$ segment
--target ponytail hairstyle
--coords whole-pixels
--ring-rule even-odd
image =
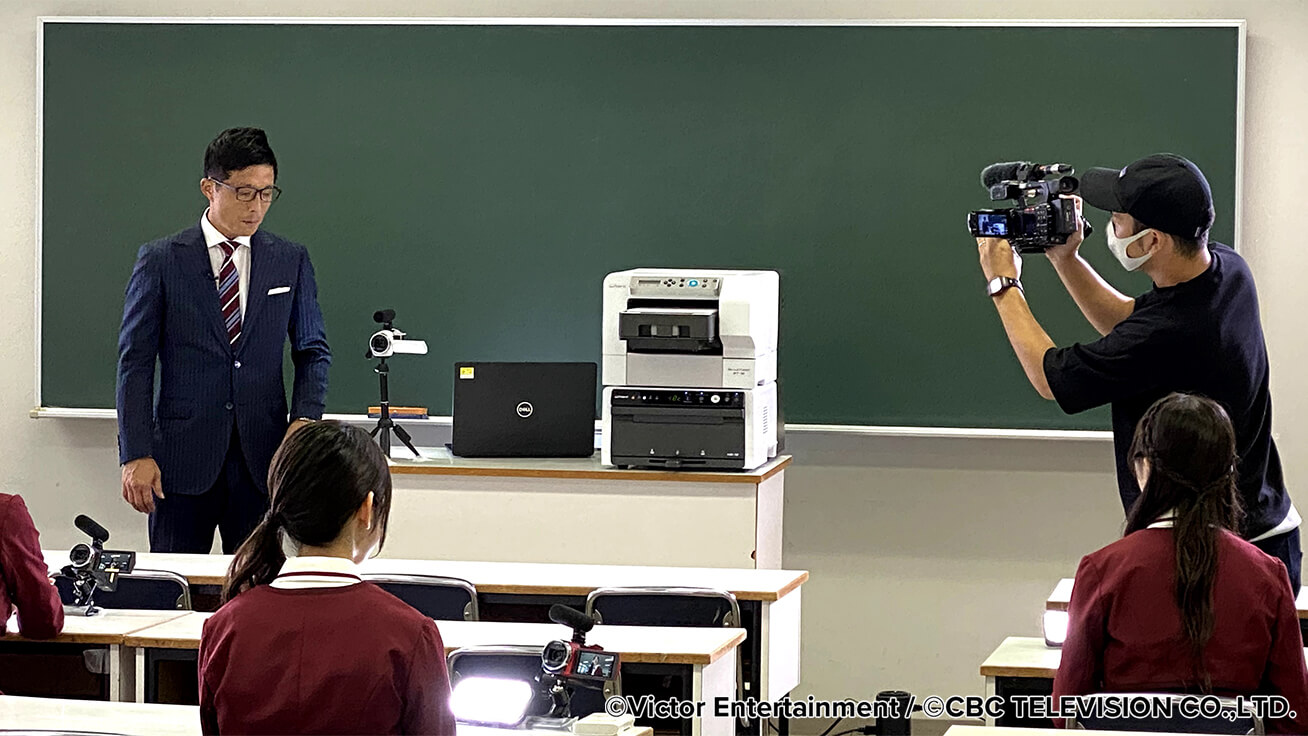
[[[1153,404],[1138,423],[1129,455],[1133,469],[1147,461],[1148,475],[1143,488],[1128,517],[1124,534],[1136,532],[1163,518],[1172,517],[1175,554],[1175,600],[1180,611],[1183,631],[1192,658],[1195,683],[1204,694],[1212,691],[1211,678],[1203,661],[1203,652],[1215,628],[1213,593],[1218,557],[1218,538],[1224,529],[1238,534],[1243,515],[1236,484],[1237,457],[1234,431],[1228,415],[1219,404],[1202,396],[1174,393]]]
[[[286,546],[293,550],[302,545],[325,546],[337,538],[371,492],[373,496],[373,517],[380,530],[380,544],[384,544],[392,487],[386,459],[367,433],[354,426],[334,421],[318,421],[300,428],[284,441],[272,459],[268,480],[270,506],[264,517],[237,551],[228,573],[222,596],[223,603],[250,588],[271,582],[277,575],[286,559]]]

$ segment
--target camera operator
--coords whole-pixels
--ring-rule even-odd
[[[1079,255],[1080,232],[1045,253],[1085,317],[1103,337],[1095,342],[1058,348],[1033,317],[1020,286],[1021,260],[1005,239],[977,238],[981,266],[1007,334],[1028,379],[1043,398],[1056,400],[1065,413],[1074,413],[1111,403],[1118,486],[1124,508],[1129,511],[1141,493],[1127,457],[1135,425],[1153,402],[1173,392],[1198,393],[1222,403],[1235,427],[1238,456],[1238,487],[1246,515],[1241,534],[1265,552],[1284,561],[1294,592],[1300,588],[1300,518],[1285,489],[1279,456],[1272,437],[1268,361],[1253,278],[1244,259],[1228,246],[1207,240],[1215,215],[1208,183],[1194,163],[1167,153],[1143,158],[1120,170],[1092,169],[1081,178],[1080,194],[1089,205],[1112,213],[1105,230],[1109,248],[1127,271],[1141,270],[1153,280],[1154,288],[1134,300],[1113,288]]]

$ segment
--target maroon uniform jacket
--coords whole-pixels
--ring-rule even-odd
[[[245,591],[227,603],[204,624],[199,653],[200,712],[203,731],[208,734],[455,734],[455,721],[449,706],[450,685],[447,673],[444,646],[435,623],[390,594],[367,582],[343,587],[284,589],[263,585]]]
[[[16,495],[0,494],[0,634],[5,633],[6,623],[16,607],[20,632],[25,638],[46,639],[54,637],[62,630],[64,618],[62,604],[56,588],[50,584],[47,567],[41,552],[38,533],[22,498]]]
[[[1131,534],[1083,558],[1077,571],[1069,611],[1069,628],[1054,686],[1054,697],[1102,692],[1198,692],[1175,598],[1175,552],[1171,528],[1148,528]],[[1308,675],[1295,603],[1283,564],[1225,530],[1219,535],[1217,572],[1214,588],[1215,629],[1203,656],[1216,695],[1284,695],[1298,717],[1266,723],[1268,732],[1308,733]]]

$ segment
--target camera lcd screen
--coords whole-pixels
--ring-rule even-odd
[[[119,551],[103,550],[101,554],[95,572],[107,572],[111,571],[129,573],[133,571],[135,560],[135,553],[128,551]]]
[[[579,655],[575,671],[575,675],[606,679],[613,679],[618,658],[617,654],[612,653],[589,651],[582,651]]]
[[[977,221],[977,229],[981,236],[992,237],[1006,237],[1009,235],[1007,217],[1005,214],[990,213],[978,213],[976,217]]]

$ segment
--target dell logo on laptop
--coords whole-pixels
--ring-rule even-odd
[[[530,417],[534,411],[533,405],[529,402],[523,401],[516,406],[516,411],[519,417],[524,418]]]

